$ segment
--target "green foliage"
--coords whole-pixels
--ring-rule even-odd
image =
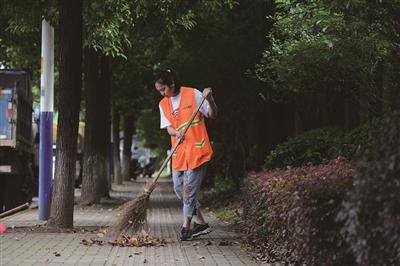
[[[197,24],[197,20],[200,19],[204,12],[212,13],[216,13],[224,7],[228,7],[231,8],[237,4],[237,0],[225,0],[221,1],[213,0],[212,1],[208,0],[195,1],[195,2],[187,0],[181,1],[172,0],[150,1],[145,1],[136,1],[134,8],[137,17],[150,18],[156,16],[161,17],[164,23],[165,28],[169,34],[173,34],[181,28],[188,30],[195,28]]]
[[[286,142],[278,145],[268,155],[265,162],[265,167],[269,169],[280,168],[284,168],[288,166],[303,166],[310,163],[314,165],[321,164],[340,156],[350,160],[355,159],[364,152],[373,148],[376,143],[377,139],[379,139],[387,125],[388,121],[386,115],[379,118],[374,118],[370,121],[348,132],[335,128],[323,128],[308,131],[300,135],[290,139]]]
[[[249,174],[243,186],[241,229],[247,243],[258,250],[258,257],[272,262],[294,265],[354,265],[354,259],[343,238],[339,233],[344,223],[336,221],[336,217],[348,195],[352,187],[353,170],[351,165],[342,159],[336,159],[324,165],[293,168],[285,170],[265,171]]]
[[[324,163],[337,157],[341,152],[341,140],[344,135],[341,130],[333,128],[324,128],[320,129],[312,130],[290,139],[284,143],[279,145],[269,153],[266,159],[265,167],[269,169],[279,168],[283,168],[287,166],[302,166],[310,163],[314,165]]]
[[[385,116],[373,118],[368,122],[352,130],[345,135],[342,141],[341,153],[345,158],[350,159],[356,159],[372,149],[376,146],[378,141],[382,136],[385,130],[389,124],[389,116],[385,114]]]
[[[133,17],[131,13],[131,1],[125,0],[108,0],[104,1],[87,1],[85,4],[83,13],[85,25],[85,44],[106,55],[109,55],[113,57],[122,57],[126,59],[126,48],[130,47],[131,43],[129,36],[130,30],[134,25],[133,22]]]
[[[338,0],[332,1],[315,0],[311,1],[286,1],[276,1],[276,14],[267,19],[274,24],[273,29],[268,37],[270,45],[264,52],[261,61],[256,68],[256,77],[267,84],[266,95],[272,98],[278,97],[283,98],[294,95],[302,95],[325,90],[342,90],[354,95],[361,91],[372,98],[379,85],[377,81],[381,75],[385,79],[391,79],[394,74],[390,70],[395,68],[395,63],[390,62],[394,55],[398,61],[399,55],[395,52],[399,38],[399,20],[394,17],[394,13],[399,11],[399,1],[342,1]],[[385,65],[385,73],[380,73],[380,63]],[[394,88],[391,84],[386,83],[387,89]]]
[[[400,216],[400,198],[399,194],[400,184],[400,140],[399,136],[400,132],[400,114],[396,113],[390,121],[390,126],[386,128],[384,135],[380,139],[378,145],[370,153],[363,156],[357,166],[354,181],[354,189],[350,194],[350,198],[346,203],[339,217],[343,221],[345,222],[345,226],[342,230],[356,257],[359,265],[398,265],[400,262],[399,249],[400,233],[400,226],[399,222]]]

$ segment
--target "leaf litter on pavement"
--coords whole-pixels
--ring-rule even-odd
[[[87,246],[90,246],[94,244],[99,245],[109,244],[113,246],[126,247],[132,247],[155,246],[163,246],[166,244],[166,240],[153,236],[142,230],[142,232],[136,235],[132,235],[125,233],[120,234],[118,238],[113,240],[107,240],[103,239],[106,233],[107,232],[102,232],[98,233],[95,237],[92,237],[88,239],[83,239],[81,243]]]

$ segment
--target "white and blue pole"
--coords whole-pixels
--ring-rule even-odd
[[[52,164],[53,152],[52,148],[53,136],[53,122],[54,100],[54,28],[43,18],[42,23],[41,63],[41,81],[40,114],[40,134],[39,157],[39,220],[47,220],[50,215],[52,180]]]

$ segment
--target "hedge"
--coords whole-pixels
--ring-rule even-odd
[[[324,163],[337,157],[340,153],[340,149],[342,145],[342,140],[344,137],[344,133],[340,129],[334,128],[322,128],[320,129],[310,130],[296,137],[289,139],[288,141],[278,145],[269,154],[266,159],[265,166],[268,169],[283,168],[290,166],[294,167],[307,165],[309,163],[316,165],[319,164]]]
[[[347,244],[339,233],[344,223],[336,220],[337,215],[352,186],[353,167],[343,159],[338,158],[329,162],[325,165],[301,167],[282,170],[269,171],[265,170],[257,173],[251,173],[244,182],[242,207],[244,212],[241,217],[243,234],[246,238],[247,243],[257,248],[259,254],[271,262],[277,262],[313,265],[350,265],[354,263],[354,259]]]
[[[387,120],[384,115],[383,117],[372,119],[372,120],[350,131],[346,132],[341,129],[335,128],[323,128],[311,130],[304,133],[276,146],[267,156],[265,162],[266,169],[284,168],[288,166],[296,167],[299,166],[304,166],[311,163],[315,165],[325,163],[340,156],[349,160],[351,160],[355,158],[364,151],[371,149],[382,134],[387,125]]]

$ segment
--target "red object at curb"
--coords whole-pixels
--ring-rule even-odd
[[[7,228],[4,224],[0,224],[0,234],[5,233],[6,232]]]

